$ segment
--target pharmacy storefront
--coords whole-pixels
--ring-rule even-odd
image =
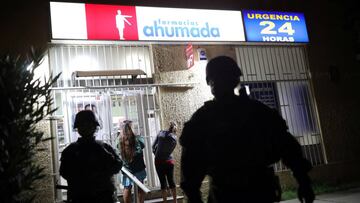
[[[47,58],[50,70],[53,74],[62,73],[53,89],[55,105],[58,109],[51,127],[55,138],[53,142],[54,178],[57,184],[67,185],[65,181],[58,176],[59,160],[62,151],[69,143],[77,140],[78,135],[73,129],[74,115],[79,111],[85,109],[93,110],[101,124],[97,132],[97,138],[117,147],[119,132],[125,119],[133,120],[133,126],[136,133],[144,136],[146,146],[144,152],[147,174],[146,185],[151,189],[159,189],[159,184],[154,166],[151,145],[158,131],[167,127],[168,121],[173,120],[178,122],[181,130],[183,124],[204,101],[213,98],[205,82],[205,68],[207,60],[222,54],[236,59],[243,72],[241,82],[246,88],[249,95],[271,107],[277,109],[287,122],[290,131],[300,142],[307,158],[315,165],[326,163],[322,141],[319,121],[311,84],[305,43],[309,42],[304,15],[300,13],[245,10],[240,11],[168,8],[151,7],[50,2],[52,39],[51,46]],[[279,162],[275,167],[279,171],[286,169]],[[179,160],[180,147],[175,150],[175,157]],[[58,190],[57,199],[62,199],[62,193]],[[179,174],[179,161],[175,173]],[[119,194],[122,186],[117,182]]]

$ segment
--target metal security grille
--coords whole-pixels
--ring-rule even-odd
[[[306,157],[314,165],[322,164],[326,162],[319,122],[314,99],[309,78],[305,48],[301,46],[240,46],[236,48],[237,61],[241,68],[243,75],[241,79],[242,84],[247,88],[249,94],[254,98],[273,108],[277,109],[282,116],[286,121],[289,128],[289,132],[293,134],[302,146],[303,152]],[[286,169],[281,162],[276,164],[275,169],[278,171]]]
[[[136,46],[100,45],[54,45],[49,52],[49,61],[51,71],[55,74],[62,73],[56,85],[58,87],[91,86],[125,85],[138,83],[139,84],[149,84],[151,81],[153,70],[153,65],[150,50],[148,46]],[[79,71],[100,71],[109,73],[107,74],[101,74],[103,77],[97,77],[94,75],[90,78],[84,78],[83,80],[75,79],[74,73]],[[126,71],[142,70],[143,74],[139,74],[134,81],[133,75],[127,75]],[[111,71],[118,71],[121,70],[125,72],[122,74],[115,74],[111,75]]]
[[[110,144],[115,148],[118,148],[119,136],[124,120],[133,120],[132,126],[135,134],[143,135],[145,139],[145,144],[144,155],[147,173],[146,185],[151,188],[160,186],[156,175],[151,147],[153,141],[160,129],[160,112],[158,98],[158,87],[153,85],[152,79],[153,69],[150,50],[148,46],[125,46],[103,45],[56,45],[49,50],[49,58],[50,70],[55,74],[62,72],[61,77],[53,88],[54,98],[54,107],[59,109],[55,113],[56,118],[53,123],[53,132],[57,139],[54,139],[54,160],[58,160],[54,165],[54,171],[58,172],[59,164],[59,159],[63,150],[69,143],[77,140],[78,136],[73,128],[73,124],[76,113],[81,110],[86,109],[93,110],[100,124],[96,135],[97,139],[102,140]],[[119,192],[123,191],[119,182],[121,175],[119,173],[116,183]],[[63,184],[66,182],[57,175],[58,184]],[[60,199],[62,195],[60,192],[57,195]]]

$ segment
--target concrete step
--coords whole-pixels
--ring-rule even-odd
[[[158,188],[153,188],[150,193],[146,194],[145,197],[145,202],[143,203],[161,203],[163,202],[161,190]],[[177,197],[177,201],[178,203],[182,203],[184,202],[184,198],[183,194],[182,194],[180,189],[178,187],[177,192],[178,196]],[[169,192],[168,194],[167,203],[173,203],[173,199],[171,193]],[[123,199],[122,195],[119,195],[118,198],[119,203],[123,203]]]
[[[163,201],[163,199],[161,198],[157,198],[153,199],[145,200],[145,202],[143,203],[162,203]],[[183,203],[184,196],[177,196],[177,202],[179,203]],[[167,199],[167,203],[173,203],[173,199],[172,197],[168,197]]]
[[[163,201],[163,199],[161,198],[156,198],[152,199],[147,199],[143,202],[146,203],[162,203]],[[177,196],[177,203],[183,203],[184,201],[184,196]],[[173,203],[173,199],[172,197],[168,197],[167,199],[167,203]],[[117,201],[116,203],[122,203],[122,199],[121,201]]]

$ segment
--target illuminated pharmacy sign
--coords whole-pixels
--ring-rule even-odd
[[[279,12],[253,11],[244,10],[243,13],[244,23],[246,35],[246,41],[255,42],[309,42],[307,32],[305,20],[303,13]]]
[[[139,35],[139,40],[154,40],[177,41],[245,41],[244,33],[240,11],[226,11],[214,10],[192,9],[157,8],[153,7],[136,7],[138,19]]]
[[[155,7],[124,6],[92,4],[50,2],[51,13],[52,33],[52,39],[79,39],[96,40],[159,41],[229,41],[238,42],[245,41],[241,12],[239,11],[226,11],[214,10],[192,9],[159,8]]]
[[[168,8],[150,7],[93,4],[77,3],[50,2],[52,39],[59,39],[107,40],[134,41],[184,41],[188,42],[195,41],[220,42],[245,42],[245,29],[246,31],[246,41],[255,42],[308,42],[304,16],[300,13],[281,13],[271,12],[249,11],[243,12],[243,17],[241,11],[217,10],[193,9]]]

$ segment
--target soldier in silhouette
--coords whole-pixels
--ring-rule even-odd
[[[280,160],[292,170],[294,176],[298,183],[298,197],[301,202],[312,203],[314,199],[314,195],[308,173],[312,165],[303,157],[301,147],[294,137],[289,133],[285,122],[278,113],[261,103],[245,96],[236,96],[233,89],[240,83],[241,70],[232,58],[224,56],[219,56],[209,61],[206,68],[206,80],[215,98],[207,102],[193,114],[190,120],[185,123],[180,140],[182,146],[181,165],[182,176],[181,187],[187,196],[189,203],[202,203],[200,188],[204,178],[208,174],[210,181],[210,189],[208,199],[208,203],[248,203],[252,202],[269,203],[278,201],[281,195],[280,186],[277,181],[272,165]]]
[[[113,148],[109,145],[100,141],[96,140],[94,134],[99,124],[95,117],[94,113],[90,110],[83,110],[76,114],[74,125],[81,137],[76,142],[72,143],[64,149],[61,156],[60,175],[67,180],[68,186],[68,202],[77,203],[82,203],[86,202],[91,203],[113,203],[115,188],[112,178],[114,174],[118,173],[122,166],[122,162],[121,160]]]

